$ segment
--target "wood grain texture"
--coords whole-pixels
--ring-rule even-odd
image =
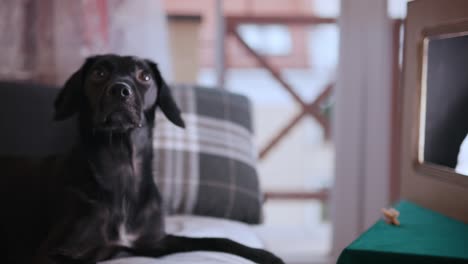
[[[419,120],[421,73],[421,48],[423,37],[423,29],[436,25],[468,18],[468,2],[463,0],[448,0],[444,1],[432,0],[418,0],[409,3],[406,24],[403,75],[403,91],[402,95],[403,105],[403,120],[401,148],[401,188],[402,198],[409,200],[428,208],[468,223],[468,191],[465,184],[457,184],[450,180],[451,175],[440,173],[438,177],[430,176],[431,172],[424,167],[418,166],[417,158],[418,150]],[[468,182],[468,177],[466,177],[463,181]]]

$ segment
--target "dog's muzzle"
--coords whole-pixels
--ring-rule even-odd
[[[138,127],[141,122],[141,115],[135,99],[135,87],[123,81],[116,81],[111,83],[107,86],[101,99],[99,105],[96,109],[94,120],[95,125],[98,129],[111,130],[124,130],[135,127]]]
[[[116,82],[108,86],[107,92],[108,94],[109,95],[113,97],[113,98],[126,99],[132,96],[133,96],[133,92],[131,86],[128,84],[124,82]]]

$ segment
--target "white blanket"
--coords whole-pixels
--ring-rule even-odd
[[[166,229],[168,233],[178,235],[193,237],[222,237],[231,239],[235,241],[251,247],[263,248],[263,244],[259,238],[254,232],[250,226],[239,222],[222,219],[208,217],[190,216],[171,216],[166,219]],[[186,263],[196,264],[200,263],[207,264],[215,263],[238,264],[252,264],[253,262],[237,256],[229,254],[214,252],[191,252],[187,253],[178,253],[158,258],[130,257],[118,259],[110,261],[102,262],[102,264],[167,264]]]

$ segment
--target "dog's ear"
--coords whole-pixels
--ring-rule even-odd
[[[148,65],[149,65],[154,76],[156,85],[157,85],[158,93],[156,101],[156,105],[160,107],[160,108],[164,114],[171,122],[180,127],[185,128],[185,124],[181,116],[181,112],[176,103],[170,91],[170,89],[164,80],[157,66],[157,64],[149,60],[145,60]]]
[[[83,87],[85,76],[87,70],[92,64],[95,61],[96,57],[91,57],[86,59],[85,63],[66,81],[63,87],[56,98],[54,104],[55,109],[54,120],[59,121],[64,120],[74,115],[78,111],[83,95]]]

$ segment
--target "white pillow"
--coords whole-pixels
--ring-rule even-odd
[[[175,215],[166,218],[166,231],[171,234],[192,237],[218,237],[227,238],[250,247],[263,248],[263,244],[260,239],[249,225],[236,221],[212,217],[196,216],[185,216]],[[199,252],[179,253],[173,254],[158,258],[132,257],[128,257],[100,263],[105,264],[177,264],[175,263],[199,264],[223,263],[230,264],[251,264],[252,262],[243,258],[230,254],[215,252]]]

